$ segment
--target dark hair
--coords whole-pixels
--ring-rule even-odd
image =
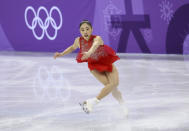
[[[84,20],[81,22],[79,27],[83,26],[81,25],[85,23],[88,25],[92,28],[92,24],[87,20]]]

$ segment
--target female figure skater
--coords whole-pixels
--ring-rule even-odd
[[[103,44],[103,41],[100,36],[91,35],[93,30],[90,22],[86,20],[85,20],[80,23],[80,29],[81,37],[77,37],[72,45],[62,52],[61,53],[57,52],[54,55],[55,60],[58,57],[63,56],[70,53],[79,47],[81,49],[80,50],[76,58],[77,62],[79,63],[84,62],[88,62],[88,67],[90,71],[96,78],[98,80],[105,86],[95,98],[88,99],[81,104],[83,108],[83,109],[86,113],[90,113],[92,110],[94,105],[98,104],[102,99],[110,93],[112,93],[113,96],[122,106],[124,102],[122,96],[119,90],[118,89],[119,79],[118,72],[115,65],[112,63],[120,59],[116,54],[114,50],[108,46]],[[125,108],[124,112],[127,116],[127,109]]]

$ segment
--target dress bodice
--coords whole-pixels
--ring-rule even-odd
[[[91,47],[93,43],[94,39],[96,36],[95,35],[91,35],[88,41],[86,40],[82,37],[81,36],[79,41],[80,45],[80,52],[87,52]]]

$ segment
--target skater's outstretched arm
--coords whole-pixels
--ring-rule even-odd
[[[84,56],[80,59],[84,60],[82,59],[88,59],[86,58],[90,57],[91,54],[94,53],[97,48],[101,45],[103,45],[103,41],[101,37],[100,36],[96,36],[96,38],[95,38],[91,48],[87,51],[89,52],[84,52],[83,55]]]
[[[57,52],[54,54],[54,59],[56,59],[58,57],[63,56],[72,52],[78,48],[79,46],[79,37],[77,37],[74,42],[74,44],[70,46],[62,52],[61,53]]]

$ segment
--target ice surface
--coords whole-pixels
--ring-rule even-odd
[[[120,83],[118,87],[126,100],[129,111],[129,117],[125,118],[119,109],[119,105],[114,98],[110,95],[101,101],[91,114],[85,114],[81,109],[78,103],[89,98],[96,96],[103,87],[101,83],[96,80],[90,72],[86,63],[78,64],[75,60],[76,53],[54,60],[52,53],[11,52],[0,52],[0,131],[189,131],[189,65],[188,56],[172,55],[153,55],[131,54],[117,54],[122,58],[115,63],[119,73]]]

